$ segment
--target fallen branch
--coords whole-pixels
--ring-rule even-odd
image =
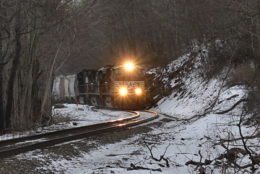
[[[210,165],[211,164],[213,160],[207,160],[207,159],[203,162],[199,162],[191,160],[185,163],[185,165],[193,165],[197,166]]]
[[[226,153],[220,155],[220,156],[213,160],[207,160],[207,159],[203,162],[202,163],[200,159],[200,162],[191,160],[185,163],[185,165],[192,165],[196,166],[196,168],[209,165],[214,161],[221,160],[225,158],[229,163],[234,165],[234,167],[241,169],[246,169],[244,168],[252,167],[252,164],[247,164],[242,166],[236,163],[236,159],[238,158],[238,154],[246,155],[248,154],[246,150],[239,148],[235,148],[229,149],[224,145],[223,147],[228,150],[227,151]],[[254,159],[255,161],[259,161],[260,163],[260,156],[255,156]]]
[[[254,160],[253,155],[250,148],[247,146],[244,136],[242,132],[242,128],[241,128],[244,116],[245,116],[243,112],[242,113],[240,117],[240,120],[238,126],[239,130],[239,134],[240,134],[243,145],[244,148],[247,153],[248,154],[251,161],[251,168],[252,172],[256,171],[255,164],[256,166],[256,162]]]
[[[198,152],[200,157],[200,161],[199,162],[191,160],[185,163],[185,165],[193,165],[197,166],[196,169],[199,167],[202,167],[204,165],[210,165],[213,160],[207,160],[206,158],[204,162],[202,162],[202,158],[203,158],[200,149]]]
[[[213,145],[222,145],[223,143],[236,141],[241,140],[243,139],[240,137],[239,138],[229,139],[223,139],[217,143]],[[259,138],[260,136],[260,132],[257,133],[257,134],[250,136],[245,136],[242,138],[249,140],[247,139],[252,139]]]
[[[227,100],[230,100],[239,96],[240,95],[237,94],[233,95],[217,103],[219,104]]]
[[[148,168],[140,166],[136,166],[132,163],[129,165],[132,167],[127,168],[128,172],[130,170],[144,170],[157,171],[161,172],[163,171],[159,168],[156,169]]]
[[[167,167],[170,167],[168,158],[166,158],[164,157],[170,145],[170,144],[167,146],[165,150],[163,155],[159,156],[161,157],[159,158],[154,157],[152,150],[153,147],[149,147],[147,143],[145,141],[144,143],[148,149],[150,153],[152,159],[158,162],[162,161],[163,159],[165,162]]]
[[[230,112],[232,110],[241,103],[243,102],[247,102],[249,100],[247,99],[242,99],[240,100],[233,105],[233,106],[226,110],[217,112],[214,114],[224,114]]]
[[[230,162],[233,162],[231,163],[236,162],[234,161],[238,158],[238,154],[247,155],[247,153],[244,149],[238,148],[233,148],[229,149],[225,146],[223,146],[227,151],[227,152],[222,154],[218,157],[215,159],[220,160],[221,160],[225,158],[226,159]]]
[[[222,147],[228,151],[224,154],[222,154],[217,158],[214,160],[220,160],[224,158],[226,158],[230,164],[233,164],[235,168],[244,169],[250,167],[253,172],[255,171],[255,169],[254,165],[260,163],[260,157],[259,155],[255,155],[253,156],[251,152],[248,149],[234,148],[229,149],[228,147],[223,144],[221,144]],[[253,163],[247,164],[242,166],[236,163],[236,158],[237,160],[238,156],[239,153],[245,156],[245,155],[249,155],[251,157],[249,157],[252,162]],[[247,146],[246,148],[248,148]]]

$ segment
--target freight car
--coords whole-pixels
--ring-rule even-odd
[[[77,79],[77,75],[71,75],[63,76],[65,75],[60,75],[55,78],[53,84],[53,88],[52,93],[53,99],[55,103],[65,102],[74,103],[77,101],[78,87]]]
[[[76,75],[64,76],[59,76],[55,78],[53,88],[53,96],[55,101],[60,102],[70,101],[73,102],[78,102],[82,104],[86,104],[110,108],[131,109],[142,109],[146,107],[150,101],[150,97],[148,88],[147,84],[145,80],[145,72],[143,67],[134,64],[130,62],[126,63],[127,64],[116,66],[109,65],[96,70],[84,70],[80,72]]]

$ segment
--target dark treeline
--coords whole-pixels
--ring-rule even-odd
[[[147,65],[151,67],[165,64],[191,49],[194,43],[214,43],[217,39],[225,44],[226,52],[220,54],[216,52],[217,48],[211,47],[213,54],[209,57],[208,64],[209,69],[220,69],[229,63],[225,57],[233,57],[232,61],[235,67],[244,62],[253,62],[255,72],[259,72],[260,56],[260,2],[256,0],[147,0],[13,0],[0,0],[0,129],[15,128],[30,128],[38,124],[47,124],[51,114],[51,93],[52,79],[54,75],[74,73],[84,68],[96,68],[109,64],[117,64],[127,58],[133,58],[139,63]]]
[[[64,70],[73,72],[80,63],[80,67],[95,68],[102,65],[118,63],[124,58],[131,57],[138,59],[138,62],[153,65],[153,66],[162,65],[176,58],[188,50],[194,41],[209,43],[217,39],[228,41],[228,44],[233,46],[239,39],[239,45],[246,48],[254,57],[259,49],[259,2],[256,0],[245,1],[231,0],[197,0],[193,1],[185,0],[119,0],[83,0],[81,6],[81,14],[77,20],[76,27],[76,42],[75,46],[76,50],[72,51],[73,59],[68,60]],[[93,3],[90,11],[89,4]]]

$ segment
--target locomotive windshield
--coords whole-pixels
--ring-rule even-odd
[[[143,69],[139,68],[137,68],[132,72],[128,72],[123,69],[123,68],[119,68],[115,70],[115,80],[118,81],[140,81],[144,80],[144,73]]]

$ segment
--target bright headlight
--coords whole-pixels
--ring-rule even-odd
[[[126,96],[128,93],[128,91],[126,87],[121,87],[120,86],[119,91],[120,96]]]
[[[130,62],[126,62],[124,65],[124,69],[129,72],[133,71],[135,68],[135,67],[134,63]]]
[[[142,93],[142,89],[140,88],[136,88],[135,91],[136,96],[137,95],[141,95]]]

